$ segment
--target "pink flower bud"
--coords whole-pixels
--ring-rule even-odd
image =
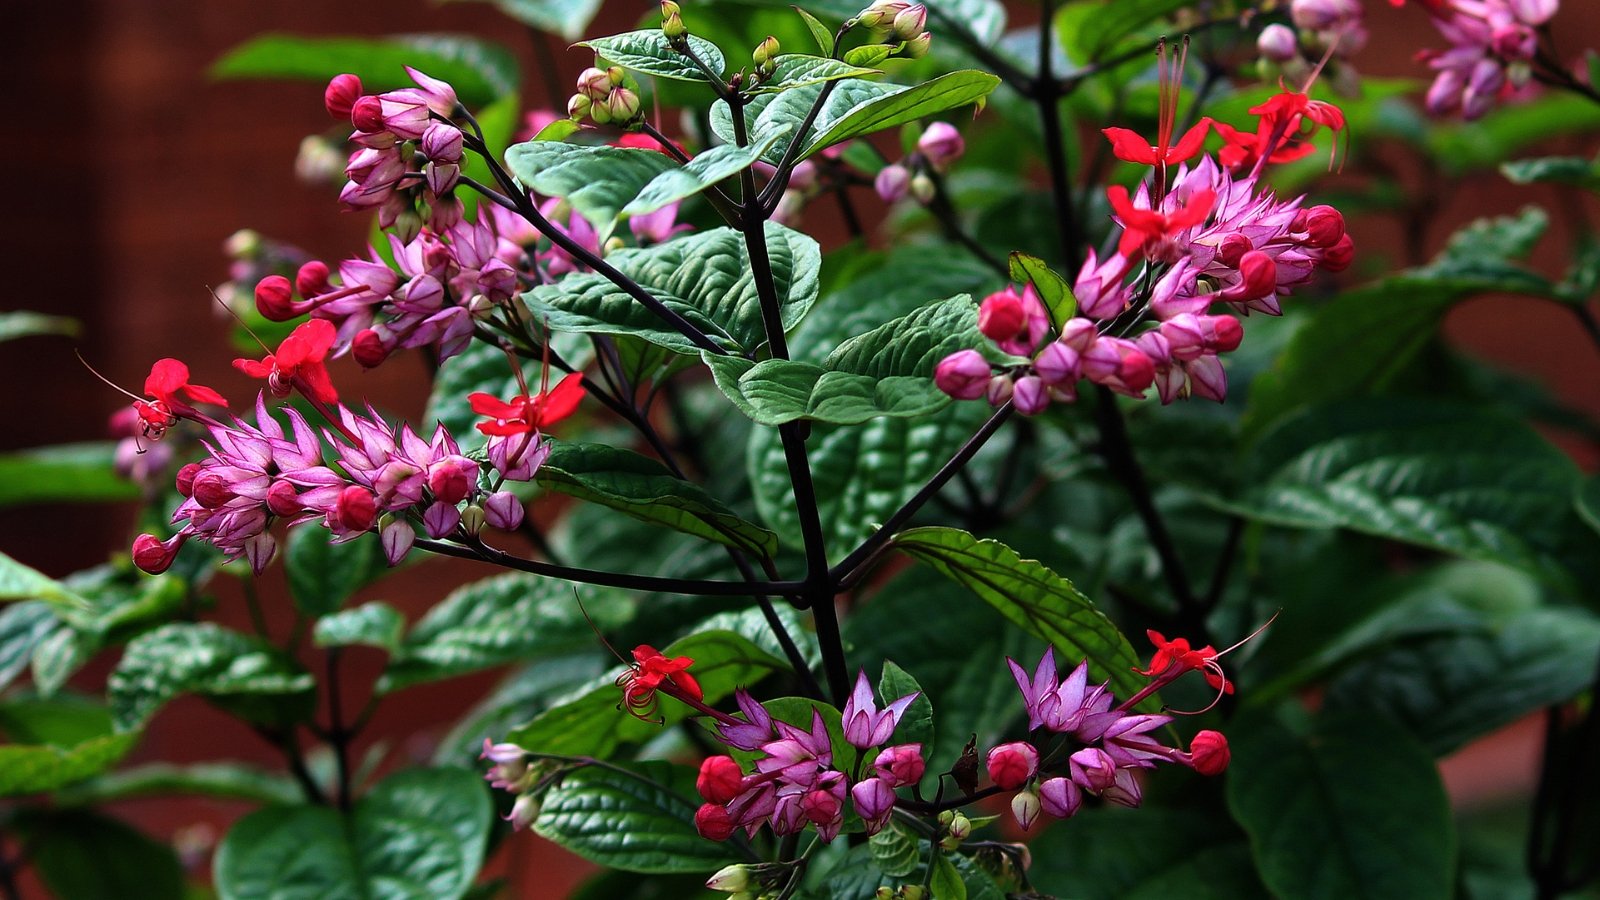
[[[1514,15],[1524,23],[1534,26],[1542,25],[1554,16],[1559,7],[1559,0],[1509,0],[1509,5]]]
[[[1237,268],[1241,258],[1245,253],[1253,250],[1254,246],[1250,239],[1241,233],[1234,232],[1225,236],[1219,244],[1217,252],[1217,260],[1227,266]]]
[[[338,521],[347,531],[364,532],[371,528],[376,515],[376,504],[374,494],[366,488],[358,485],[350,485],[340,493],[335,506],[335,510]]]
[[[276,539],[269,532],[262,532],[251,537],[244,542],[244,555],[256,575],[260,575],[266,568],[275,554],[277,547]]]
[[[576,86],[577,92],[591,100],[597,102],[604,101],[613,87],[610,77],[606,72],[597,68],[591,67],[582,71],[577,79]]]
[[[1191,744],[1190,755],[1192,767],[1201,775],[1212,776],[1220,774],[1228,767],[1231,757],[1228,741],[1225,736],[1215,730],[1203,730],[1196,734]]]
[[[978,329],[985,336],[996,342],[1012,340],[1023,330],[1026,320],[1022,299],[1014,290],[1008,288],[985,298],[980,305],[978,319]]]
[[[1462,117],[1468,120],[1475,120],[1488,112],[1505,81],[1505,71],[1496,59],[1486,58],[1474,65],[1469,76],[1466,88],[1462,95]]]
[[[1277,284],[1277,265],[1275,260],[1265,252],[1253,250],[1241,256],[1238,268],[1243,278],[1237,289],[1245,299],[1261,297],[1275,292]]]
[[[857,783],[850,792],[857,812],[863,820],[868,834],[875,834],[887,824],[892,814],[896,798],[892,787],[880,778],[868,778]]]
[[[1092,381],[1129,396],[1139,396],[1154,382],[1155,370],[1153,361],[1132,343],[1123,339],[1101,336],[1083,356],[1083,374]]]
[[[1507,60],[1531,60],[1537,52],[1537,36],[1531,27],[1518,23],[1512,23],[1494,30],[1491,38],[1490,47],[1495,54]]]
[[[697,810],[694,818],[697,831],[702,837],[715,841],[725,841],[732,835],[735,826],[731,816],[724,806],[713,803],[706,803]]]
[[[1348,268],[1353,260],[1355,249],[1351,238],[1347,232],[1331,247],[1325,250],[1322,256],[1322,267],[1331,272],[1340,272]]]
[[[1069,757],[1069,772],[1072,780],[1084,790],[1095,793],[1105,790],[1114,783],[1116,768],[1115,762],[1105,751],[1095,747],[1087,747],[1077,751]]]
[[[918,783],[923,777],[925,770],[925,761],[921,753],[922,745],[917,743],[891,746],[885,749],[874,759],[874,767],[878,773],[878,777],[892,787],[908,786]]]
[[[1193,395],[1221,403],[1225,399],[1227,386],[1226,372],[1218,358],[1213,355],[1207,355],[1190,362],[1187,367],[1190,389]]]
[[[1213,352],[1231,352],[1239,347],[1243,337],[1243,327],[1235,317],[1225,316],[1204,316],[1199,318],[1205,336],[1207,349]]]
[[[515,802],[511,811],[504,819],[510,822],[515,830],[519,831],[531,824],[539,815],[541,805],[537,797],[531,793],[519,795]]]
[[[957,399],[975,399],[985,395],[993,375],[990,364],[976,350],[961,350],[948,356],[937,364],[934,377],[936,385],[945,393]]]
[[[985,394],[987,400],[991,406],[997,408],[1003,405],[1011,399],[1014,388],[1014,380],[1009,374],[996,375],[989,381]]]
[[[266,492],[266,506],[272,514],[283,517],[295,516],[304,509],[294,485],[283,479],[278,479],[273,482]]]
[[[1349,0],[1292,0],[1290,11],[1291,17],[1296,27],[1309,30],[1323,30],[1338,24],[1345,19],[1353,15],[1359,15],[1359,7],[1353,7]]]
[[[328,288],[330,271],[326,264],[317,260],[312,260],[302,265],[297,272],[294,284],[295,290],[303,297],[312,297],[323,292]]]
[[[1039,785],[1038,792],[1042,808],[1045,813],[1056,818],[1070,818],[1081,808],[1083,796],[1081,788],[1069,778],[1056,777],[1045,780]]]
[[[710,756],[702,762],[697,779],[696,787],[702,797],[711,803],[722,805],[728,804],[742,792],[744,775],[738,763],[728,755]]]
[[[1038,375],[1029,375],[1017,378],[1013,390],[1013,403],[1018,412],[1027,416],[1037,415],[1048,408],[1050,400],[1045,384]]]
[[[1106,801],[1131,808],[1139,806],[1142,798],[1142,790],[1133,769],[1126,768],[1117,770],[1114,784],[1101,793],[1101,797]]]
[[[380,531],[380,539],[388,565],[395,566],[404,558],[414,544],[415,532],[411,525],[402,517],[396,517],[383,525]]]
[[[1287,26],[1275,23],[1267,26],[1258,37],[1257,44],[1258,52],[1266,59],[1279,63],[1284,63],[1297,58],[1299,54],[1297,38],[1294,32]]]
[[[916,37],[906,42],[905,46],[902,52],[905,57],[912,59],[919,59],[926,56],[931,46],[932,36],[930,32],[924,32]]]
[[[383,103],[378,97],[369,95],[361,97],[354,102],[350,114],[352,123],[358,131],[374,134],[386,130]]]
[[[874,188],[879,197],[886,202],[894,202],[903,198],[909,193],[911,174],[904,166],[897,164],[892,164],[884,167],[877,175],[874,180]]]
[[[934,169],[942,171],[961,156],[964,152],[964,141],[960,133],[954,126],[942,121],[936,121],[929,125],[918,140],[917,146],[919,151]]]
[[[856,17],[857,21],[861,26],[871,29],[884,29],[891,26],[895,17],[911,5],[907,0],[878,0],[864,10]]]
[[[894,18],[891,27],[891,33],[894,38],[903,41],[911,41],[922,34],[926,25],[927,11],[926,7],[920,4],[912,5],[901,11]]]
[[[356,75],[347,73],[338,75],[331,79],[325,89],[324,100],[326,110],[334,119],[347,121],[351,118],[353,106],[362,95],[363,89],[361,81]]]
[[[202,466],[198,463],[187,463],[176,472],[175,483],[176,489],[182,496],[191,497],[193,492],[193,481],[202,470]]]
[[[631,122],[640,112],[642,101],[638,94],[625,88],[618,87],[612,91],[607,100],[607,108],[612,121],[619,124]]]
[[[204,471],[197,475],[192,482],[192,498],[206,509],[218,509],[237,496],[226,479],[214,471]]]
[[[365,368],[373,368],[383,363],[391,352],[377,331],[368,328],[358,332],[352,340],[351,353],[356,362]]]
[[[511,491],[499,491],[488,496],[484,502],[485,519],[490,526],[503,531],[512,531],[519,527],[525,517],[525,509],[520,499]]]
[[[175,559],[178,549],[187,537],[187,533],[181,532],[164,543],[153,535],[147,533],[141,534],[134,540],[132,547],[132,558],[134,563],[140,570],[152,575],[164,573]]]
[[[1013,815],[1021,828],[1025,831],[1030,829],[1032,824],[1036,821],[1041,811],[1041,804],[1039,796],[1035,792],[1025,790],[1014,795],[1010,804]]]
[[[1004,791],[1017,790],[1037,772],[1038,753],[1031,744],[1024,742],[1011,742],[994,747],[987,756],[987,768],[990,779]]]
[[[254,292],[257,309],[264,317],[271,321],[286,321],[300,314],[293,301],[290,283],[286,277],[279,275],[271,275],[264,278],[257,284]]]
[[[459,162],[462,157],[463,134],[459,128],[447,123],[435,122],[424,131],[420,146],[423,156],[432,161],[452,163]]]
[[[467,458],[459,456],[451,456],[437,461],[430,466],[428,472],[428,484],[436,499],[451,505],[457,504],[466,499],[476,485],[477,475],[477,464]]]
[[[566,107],[569,117],[577,121],[589,116],[594,102],[586,95],[579,93],[571,96],[568,100]]]
[[[1330,247],[1336,243],[1344,236],[1346,228],[1344,218],[1338,210],[1330,206],[1320,205],[1308,210],[1304,229],[1308,235],[1308,243],[1315,247],[1323,248]]]
[[[1079,353],[1058,339],[1051,342],[1044,347],[1034,361],[1034,370],[1047,387],[1060,387],[1073,385],[1081,377]]]
[[[461,515],[459,510],[455,505],[439,502],[430,505],[423,513],[423,528],[430,538],[438,539],[450,535],[461,522]]]
[[[1430,114],[1437,116],[1443,115],[1457,108],[1461,102],[1461,97],[1466,85],[1466,76],[1458,69],[1442,69],[1436,76],[1425,97],[1425,107]]]

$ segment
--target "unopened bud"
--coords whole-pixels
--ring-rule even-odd
[[[481,532],[486,519],[484,508],[476,504],[468,504],[461,510],[460,523],[463,530],[470,536],[476,536]]]
[[[917,144],[918,150],[933,168],[941,172],[962,155],[965,148],[964,141],[959,131],[947,122],[937,121],[928,126],[918,140]]]
[[[1225,265],[1237,268],[1243,255],[1255,248],[1252,241],[1242,233],[1232,232],[1225,236],[1218,245],[1217,259]]]
[[[1028,830],[1037,819],[1042,809],[1040,800],[1038,795],[1031,791],[1021,791],[1012,798],[1011,805],[1011,810],[1019,825],[1024,830]]]
[[[282,517],[297,515],[303,508],[293,484],[283,479],[273,481],[266,494],[266,505],[269,511],[275,515]]]
[[[1018,412],[1026,416],[1037,415],[1049,407],[1050,398],[1043,380],[1035,374],[1017,378],[1013,391],[1013,403]]]
[[[896,16],[908,8],[911,4],[905,0],[877,0],[857,16],[855,20],[857,24],[863,27],[875,30],[884,30],[890,28]]]
[[[415,540],[415,530],[405,518],[386,514],[380,524],[380,540],[388,565],[395,566],[405,557]]]
[[[910,194],[919,202],[925,204],[929,203],[935,195],[937,190],[935,183],[926,173],[920,172],[913,176],[910,182]]]
[[[1191,762],[1195,770],[1202,775],[1213,776],[1220,774],[1227,768],[1231,758],[1229,746],[1225,736],[1213,730],[1202,730],[1193,739],[1190,750]]]
[[[154,575],[163,573],[170,567],[185,536],[181,533],[164,543],[153,535],[147,533],[138,535],[132,546],[132,556],[134,564],[142,571]]]
[[[1264,28],[1257,41],[1258,50],[1264,58],[1277,63],[1284,63],[1299,56],[1296,34],[1287,26],[1275,23]]]
[[[752,54],[753,62],[759,67],[764,67],[780,53],[780,44],[776,37],[768,35],[755,49]]]
[[[714,841],[725,841],[732,835],[735,827],[731,816],[725,807],[714,803],[707,803],[699,807],[695,815],[695,826],[701,836]]]
[[[1344,217],[1338,210],[1330,206],[1318,205],[1307,211],[1305,230],[1308,235],[1308,242],[1315,247],[1325,248],[1333,246],[1344,236],[1346,230]]]
[[[512,824],[514,830],[522,830],[536,820],[541,810],[541,804],[539,798],[531,793],[518,796],[510,813],[504,818]]]
[[[901,887],[899,891],[899,897],[903,900],[927,900],[928,896],[928,890],[921,885],[909,884]]]
[[[676,9],[677,3],[672,5],[674,11],[665,15],[662,26],[663,33],[670,41],[680,39],[687,33],[687,29]],[[663,3],[663,10],[669,4]]]
[[[891,35],[896,39],[908,42],[914,40],[924,33],[927,15],[927,8],[920,4],[912,5],[901,11],[895,16],[891,28]]]
[[[1333,272],[1339,272],[1349,267],[1354,257],[1355,249],[1351,238],[1347,232],[1331,247],[1325,250],[1322,257],[1322,265],[1324,269]]]
[[[947,851],[952,851],[959,847],[971,834],[971,822],[966,816],[958,812],[948,824],[944,838],[940,841],[940,846]]]
[[[369,328],[358,332],[352,340],[351,353],[354,359],[365,368],[375,368],[386,360],[391,351],[377,331]]]
[[[514,530],[520,526],[525,516],[525,509],[520,499],[511,491],[499,491],[488,496],[484,502],[484,510],[487,524],[499,530],[508,531]]]
[[[980,333],[994,341],[1003,341],[1015,338],[1022,330],[1026,322],[1026,314],[1021,297],[1012,290],[1008,289],[989,295],[980,303],[977,326]]]
[[[287,278],[280,275],[271,275],[262,279],[256,286],[254,294],[257,308],[263,317],[271,321],[286,321],[295,317],[298,313],[293,302],[291,286]]]
[[[906,196],[910,190],[911,174],[904,166],[897,164],[891,164],[880,170],[874,181],[874,189],[884,202],[894,202]]]
[[[175,485],[178,492],[183,496],[188,497],[192,496],[193,490],[193,484],[196,477],[202,470],[202,466],[198,463],[191,462],[186,464],[177,471],[175,479]]]
[[[375,96],[368,95],[361,97],[353,103],[350,116],[353,125],[358,131],[374,134],[385,130],[382,102]]]
[[[710,756],[702,762],[697,778],[696,787],[703,798],[710,803],[725,805],[729,803],[741,793],[743,788],[743,773],[738,763],[727,755]]]
[[[296,274],[294,285],[297,292],[303,297],[311,297],[324,291],[328,287],[330,272],[326,264],[317,260],[312,260],[301,266]]]
[[[626,88],[619,87],[611,92],[607,101],[607,105],[612,121],[620,125],[630,122],[637,116],[641,108],[641,100],[638,94]]]
[[[253,259],[258,255],[264,245],[260,233],[252,229],[238,229],[225,240],[223,247],[225,254],[234,259]]]
[[[985,395],[987,400],[991,406],[997,408],[1003,405],[1011,399],[1013,391],[1014,383],[1011,376],[1002,374],[994,377],[990,380],[986,388]]]
[[[1015,790],[1027,782],[1037,770],[1038,762],[1038,751],[1028,742],[1011,742],[994,747],[987,756],[987,767],[989,776],[994,783],[1003,790]]]
[[[931,46],[932,36],[928,31],[923,33],[905,43],[901,53],[906,57],[912,59],[919,59],[926,56]]]
[[[706,882],[706,888],[715,891],[727,893],[739,893],[755,885],[755,879],[752,878],[749,867],[744,865],[729,865],[713,874]]]
[[[366,488],[358,485],[352,485],[345,488],[340,494],[336,502],[335,510],[338,520],[348,531],[365,531],[371,528],[376,516],[376,504],[374,494]]]
[[[192,483],[192,499],[206,509],[217,509],[225,505],[236,496],[226,480],[216,472],[206,471],[196,476]]]
[[[326,86],[324,95],[325,109],[336,120],[349,120],[355,103],[362,96],[363,90],[362,84],[358,76],[346,73],[335,76]]]
[[[580,93],[572,95],[568,100],[567,109],[569,117],[576,120],[581,120],[590,114],[592,103],[590,98]]]
[[[594,67],[590,67],[582,71],[578,77],[576,83],[577,92],[593,101],[598,102],[604,100],[614,86],[607,72]]]

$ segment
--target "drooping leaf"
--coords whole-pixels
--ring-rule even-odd
[[[308,615],[319,616],[339,610],[353,594],[388,571],[381,545],[375,535],[364,535],[352,541],[333,543],[331,534],[321,528],[303,527],[290,530],[285,563],[291,597],[297,608]]]
[[[1091,681],[1109,680],[1113,693],[1125,699],[1142,688],[1147,680],[1133,671],[1140,663],[1131,645],[1110,620],[1067,580],[1037,561],[1024,559],[1009,547],[995,540],[980,540],[963,530],[940,527],[923,527],[902,532],[891,541],[894,547],[969,589],[1005,617],[1055,648],[1058,660],[1069,666],[1088,659]],[[1158,704],[1152,695],[1140,708],[1155,708]]]
[[[0,313],[0,343],[31,336],[47,335],[77,336],[82,326],[75,319],[29,311],[12,311]]]
[[[218,701],[247,704],[251,701],[310,701],[315,683],[311,676],[266,643],[210,623],[173,623],[132,639],[109,680],[108,695],[117,729],[127,731],[141,727],[165,703],[182,694],[198,694]],[[265,715],[276,706],[245,708]]]
[[[693,770],[661,762],[629,764],[626,773],[610,767],[585,766],[568,773],[546,795],[533,831],[590,861],[611,868],[650,873],[707,873],[735,860],[734,848],[702,838],[693,824],[698,798],[693,792]]]
[[[154,763],[109,772],[59,793],[57,798],[64,803],[86,805],[135,798],[187,795],[239,800],[260,804],[293,804],[304,800],[300,787],[285,774],[236,762],[205,762],[185,765]]]
[[[1034,287],[1048,312],[1052,326],[1059,330],[1076,312],[1077,302],[1070,283],[1039,258],[1014,250],[1008,259],[1012,279],[1020,283],[1031,283]]]
[[[343,72],[359,75],[366,91],[370,93],[415,86],[403,70],[407,65],[453,86],[462,102],[474,108],[516,91],[520,78],[515,58],[504,47],[460,35],[409,35],[386,38],[318,37],[267,34],[236,47],[211,67],[211,76],[221,79],[281,78],[326,81]]]
[[[644,215],[657,211],[670,204],[698,194],[753,165],[780,134],[769,135],[765,143],[742,147],[730,144],[720,145],[702,152],[681,167],[665,169],[643,186],[621,211],[631,216]]]
[[[910,875],[922,865],[923,857],[917,840],[892,821],[888,827],[870,837],[868,843],[873,860],[883,874],[893,877],[905,877]]]
[[[777,537],[771,532],[745,520],[696,485],[673,476],[661,463],[628,450],[600,444],[554,442],[550,454],[536,475],[539,483],[553,490],[611,507],[635,518],[760,555],[771,555],[777,552]]]
[[[114,897],[124,900],[174,900],[184,895],[184,874],[174,849],[116,819],[85,809],[28,809],[16,824],[18,836],[27,842],[31,867],[57,900],[92,900]]]
[[[622,210],[649,184],[664,173],[679,169],[673,158],[654,150],[536,140],[511,146],[506,152],[506,165],[522,184],[543,195],[566,199],[575,210],[595,227],[598,242],[604,243],[611,233]]]
[[[660,29],[646,29],[583,41],[577,45],[594,50],[600,58],[629,70],[672,80],[705,82],[710,80],[692,60],[672,47]],[[726,62],[720,49],[710,42],[689,34],[686,39],[697,57],[719,77],[726,71]]]
[[[27,600],[42,600],[61,610],[86,607],[88,602],[58,582],[0,552],[0,602]]]
[[[120,501],[138,497],[139,490],[136,484],[117,475],[112,467],[116,444],[110,442],[87,442],[36,448],[0,455],[0,506],[39,503]]]
[[[284,898],[363,898],[377,896],[414,900],[454,900],[468,892],[480,866],[490,824],[491,804],[485,785],[474,773],[458,769],[409,769],[389,777],[358,802],[348,820],[331,808],[316,806],[276,806],[260,810],[237,822],[220,845],[213,867],[218,894],[225,900],[265,897]]]
[[[1452,897],[1455,839],[1448,803],[1432,758],[1411,736],[1381,715],[1364,712],[1360,715],[1320,716],[1313,727],[1298,733],[1270,720],[1233,729],[1232,758],[1227,784],[1229,806],[1249,835],[1259,874],[1273,895],[1294,900],[1357,897],[1413,900]]]

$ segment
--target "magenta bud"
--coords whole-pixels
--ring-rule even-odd
[[[436,502],[428,507],[423,514],[423,528],[430,538],[439,539],[447,536],[453,532],[461,522],[461,515],[456,506],[444,503]]]
[[[331,79],[325,89],[324,100],[326,111],[336,120],[347,120],[351,119],[353,106],[362,95],[363,87],[359,77],[353,74],[346,73],[338,75]]]
[[[925,159],[937,170],[942,170],[961,156],[964,151],[964,141],[960,133],[954,126],[942,121],[934,121],[923,133],[918,141],[917,147]]]
[[[1324,251],[1322,257],[1322,265],[1324,269],[1333,272],[1340,272],[1347,268],[1353,260],[1355,249],[1351,238],[1347,232],[1335,244]]]
[[[697,779],[696,787],[702,797],[709,802],[721,805],[727,805],[742,792],[744,775],[738,763],[727,755],[710,756],[702,762]]]
[[[1304,229],[1308,235],[1308,243],[1315,247],[1324,248],[1333,246],[1345,233],[1345,220],[1341,213],[1331,206],[1319,205],[1308,210]]]
[[[353,126],[359,131],[371,134],[381,132],[386,130],[383,106],[382,102],[378,97],[369,95],[361,97],[353,103],[350,116]]]
[[[190,462],[181,467],[176,474],[175,483],[176,489],[182,496],[191,497],[193,493],[193,484],[196,477],[204,468],[199,464]]]
[[[957,399],[976,399],[985,395],[993,375],[990,365],[981,354],[974,350],[961,350],[946,357],[936,366],[934,380],[940,390]]]
[[[1203,730],[1196,734],[1191,744],[1190,753],[1191,764],[1198,773],[1208,776],[1215,776],[1226,770],[1231,758],[1231,754],[1228,742],[1225,736],[1213,730]]]
[[[1077,351],[1058,340],[1051,342],[1044,347],[1034,361],[1034,371],[1047,387],[1059,387],[1075,383],[1080,377],[1080,357]]]
[[[381,527],[380,539],[389,566],[396,566],[405,556],[415,541],[415,533],[411,525],[402,517],[397,517]]]
[[[1036,415],[1048,408],[1050,399],[1046,386],[1037,375],[1028,375],[1016,379],[1013,390],[1013,405],[1021,414],[1029,416]]]
[[[1258,52],[1266,59],[1279,63],[1289,62],[1299,56],[1297,37],[1292,29],[1284,25],[1275,23],[1264,28],[1257,41]]]
[[[1247,252],[1251,251],[1255,248],[1249,238],[1239,232],[1233,232],[1224,237],[1218,246],[1217,259],[1227,266],[1237,268],[1241,257]]]
[[[463,456],[450,456],[433,463],[428,469],[428,484],[436,499],[442,502],[454,505],[466,499],[476,485],[477,475],[477,464]]]
[[[1015,339],[1027,321],[1021,297],[1009,288],[1003,291],[992,294],[984,299],[980,305],[978,319],[978,330],[987,337],[997,342]]]
[[[326,264],[317,260],[312,260],[302,265],[296,273],[294,285],[296,291],[303,297],[311,297],[323,292],[328,288],[330,272]]]
[[[195,476],[192,482],[192,498],[203,507],[207,509],[218,509],[237,496],[227,481],[219,474],[209,471],[204,471]]]
[[[371,528],[376,516],[376,506],[375,497],[371,491],[359,485],[350,485],[341,492],[336,502],[335,509],[337,519],[346,530],[357,532],[364,532]]]
[[[1014,381],[1010,375],[1003,374],[992,377],[987,386],[985,394],[987,400],[992,407],[1000,407],[1011,399],[1014,387]]]
[[[1111,786],[1114,782],[1116,771],[1115,761],[1102,749],[1095,747],[1086,747],[1075,752],[1068,758],[1069,770],[1072,780],[1085,790],[1095,794]]]
[[[713,803],[706,803],[697,810],[694,818],[696,830],[704,838],[715,841],[725,841],[731,836],[735,828],[732,818],[725,806]]]
[[[271,321],[286,321],[299,315],[292,298],[291,285],[286,277],[279,275],[271,275],[264,278],[257,284],[254,292],[257,309],[264,317]]]
[[[911,173],[904,166],[897,164],[891,164],[880,170],[874,180],[874,189],[881,199],[887,202],[894,202],[903,198],[910,192]]]
[[[1243,297],[1252,299],[1274,293],[1277,285],[1277,265],[1275,260],[1265,252],[1253,250],[1241,256],[1238,268],[1242,276],[1242,281],[1238,288]]]
[[[502,531],[511,531],[519,527],[525,515],[525,509],[520,499],[511,491],[499,491],[488,496],[484,502],[485,519],[489,525]]]
[[[1081,808],[1083,797],[1082,789],[1070,779],[1063,777],[1056,777],[1045,780],[1039,785],[1038,792],[1042,810],[1047,814],[1056,818],[1070,818]]]
[[[271,484],[266,493],[266,506],[272,514],[282,517],[294,516],[305,509],[294,486],[286,480],[278,479]]]
[[[378,332],[370,328],[359,331],[351,341],[351,354],[356,361],[365,368],[374,368],[385,361],[390,352]]]
[[[462,156],[463,134],[460,129],[448,123],[434,122],[424,131],[420,146],[423,156],[432,161],[451,163],[459,162]]]
[[[132,558],[134,563],[140,570],[152,575],[164,573],[171,565],[175,558],[178,549],[186,538],[186,533],[181,532],[166,542],[162,542],[153,535],[147,533],[141,534],[134,540],[132,547]]]
[[[990,779],[1003,790],[1015,790],[1021,787],[1036,773],[1038,764],[1038,752],[1031,744],[1024,742],[1011,742],[994,747],[987,756],[987,768]]]
[[[879,778],[868,778],[857,783],[850,792],[857,812],[863,820],[868,834],[875,834],[887,824],[893,812],[896,797],[892,787]]]

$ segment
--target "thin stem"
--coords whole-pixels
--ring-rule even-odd
[[[268,629],[260,603],[254,579],[243,579],[241,585],[252,626],[257,635],[264,638],[268,637]]]
[[[1241,516],[1230,516],[1228,530],[1202,604],[1204,610],[1209,611],[1219,604],[1226,586],[1245,526],[1245,519]]]
[[[997,410],[930,480],[899,509],[889,516],[878,530],[829,572],[829,576],[841,590],[858,580],[867,561],[931,498],[936,495],[951,478],[955,476],[1012,414],[1012,407],[1009,402]]]
[[[782,193],[786,188],[805,139],[838,82],[830,81],[825,84],[797,130],[793,133],[790,141],[769,183],[764,187],[759,203],[765,215],[770,215]],[[735,120],[742,125],[742,108]]]
[[[980,242],[965,231],[960,222],[955,208],[948,194],[944,179],[936,173],[929,173],[935,188],[934,194],[925,207],[939,222],[947,238],[959,244],[979,260],[1005,277],[1009,278],[1009,264],[994,255]]]
[[[521,571],[575,582],[643,591],[710,596],[757,596],[761,594],[783,595],[801,592],[805,586],[804,582],[781,581],[739,582],[698,580],[600,571],[544,563],[519,557],[480,543],[474,545],[419,538],[415,546],[446,556],[483,562]]]
[[[339,810],[348,812],[351,807],[351,783],[349,757],[351,735],[347,729],[343,718],[340,675],[341,647],[333,647],[327,652],[325,669],[329,714],[328,738],[334,752],[338,780],[337,803]]]
[[[1034,96],[1040,114],[1050,179],[1051,194],[1057,215],[1061,260],[1067,271],[1076,271],[1082,261],[1081,255],[1083,240],[1074,211],[1068,174],[1067,157],[1059,106],[1065,91],[1052,74],[1053,58],[1051,47],[1053,39],[1054,0],[1044,0],[1041,11],[1040,33],[1039,78]]]
[[[295,741],[292,731],[274,731],[258,725],[255,729],[259,736],[276,747],[284,754],[291,773],[300,787],[307,800],[313,804],[326,806],[329,802],[327,796],[315,782]]]
[[[1600,350],[1600,323],[1588,307],[1587,301],[1569,304],[1568,307],[1578,319],[1582,327],[1598,350]]]

